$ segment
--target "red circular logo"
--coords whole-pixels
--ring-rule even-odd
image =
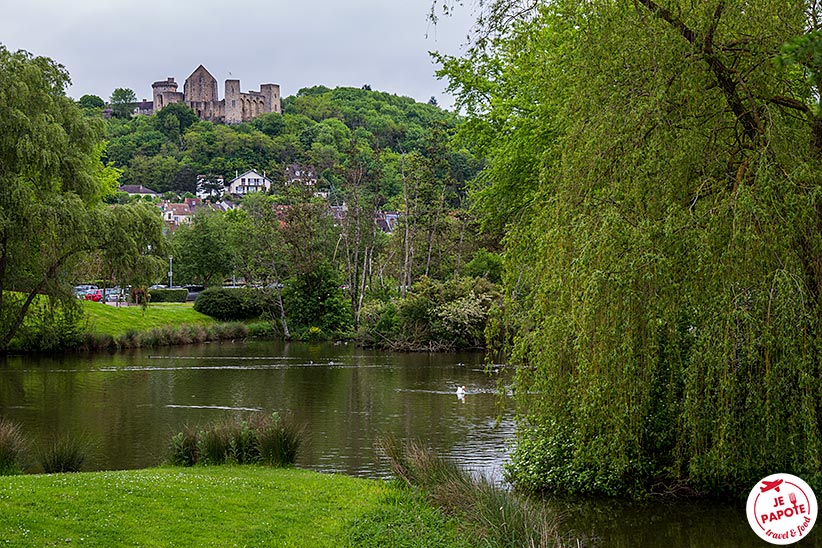
[[[781,473],[769,476],[760,481],[750,492],[746,507],[748,520],[755,533],[761,538],[773,544],[782,545],[792,544],[807,536],[815,523],[818,509],[815,494],[807,483],[795,476]]]

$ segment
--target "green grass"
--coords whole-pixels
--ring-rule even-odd
[[[34,547],[64,545],[94,547],[131,546],[174,547],[218,546],[223,547],[323,547],[358,546],[437,547],[463,546],[455,533],[455,525],[410,492],[382,482],[292,469],[273,469],[251,466],[164,468],[130,471],[0,477],[0,546]]]
[[[107,334],[117,337],[130,331],[147,331],[151,329],[169,325],[177,326],[182,324],[195,325],[206,325],[219,323],[214,319],[194,310],[192,303],[160,303],[150,304],[145,310],[140,306],[118,307],[83,300],[82,305],[89,323],[88,332]]]

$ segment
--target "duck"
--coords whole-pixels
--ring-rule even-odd
[[[464,386],[458,386],[457,390],[456,391],[456,395],[461,398],[465,396],[466,393],[465,388]]]

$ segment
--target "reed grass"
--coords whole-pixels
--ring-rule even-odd
[[[82,437],[61,435],[55,437],[40,448],[37,454],[37,459],[44,472],[48,474],[57,473],[80,472],[86,462],[91,451],[91,444]]]
[[[13,475],[23,473],[23,459],[26,449],[26,444],[20,428],[18,424],[4,418],[0,418],[0,475]]]
[[[294,422],[275,413],[269,416],[253,416],[241,419],[227,418],[209,424],[202,428],[187,427],[171,438],[169,461],[173,464],[183,466],[192,466],[196,464],[216,465],[228,463],[233,464],[262,464],[278,467],[292,466],[296,461],[298,451],[303,442],[304,430]]]
[[[505,489],[486,478],[469,472],[452,462],[439,456],[432,450],[415,441],[400,442],[392,438],[380,440],[378,446],[397,478],[408,486],[422,490],[431,502],[447,513],[458,516],[468,534],[475,537],[478,544],[495,548],[544,548],[563,545],[558,533],[558,518],[547,511],[544,505],[534,499],[530,499]]]

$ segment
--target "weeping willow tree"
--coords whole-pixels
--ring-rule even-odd
[[[510,476],[520,487],[536,490],[633,495],[671,489],[726,495],[745,494],[758,479],[776,471],[794,472],[821,489],[820,315],[822,311],[822,173],[820,159],[820,80],[816,74],[817,2],[757,0],[595,0],[480,4],[482,15],[474,46],[464,58],[440,57],[441,71],[471,117],[466,134],[490,161],[473,196],[488,225],[505,231],[508,299],[495,335],[507,343],[509,361],[516,370],[516,390],[520,423]]]

